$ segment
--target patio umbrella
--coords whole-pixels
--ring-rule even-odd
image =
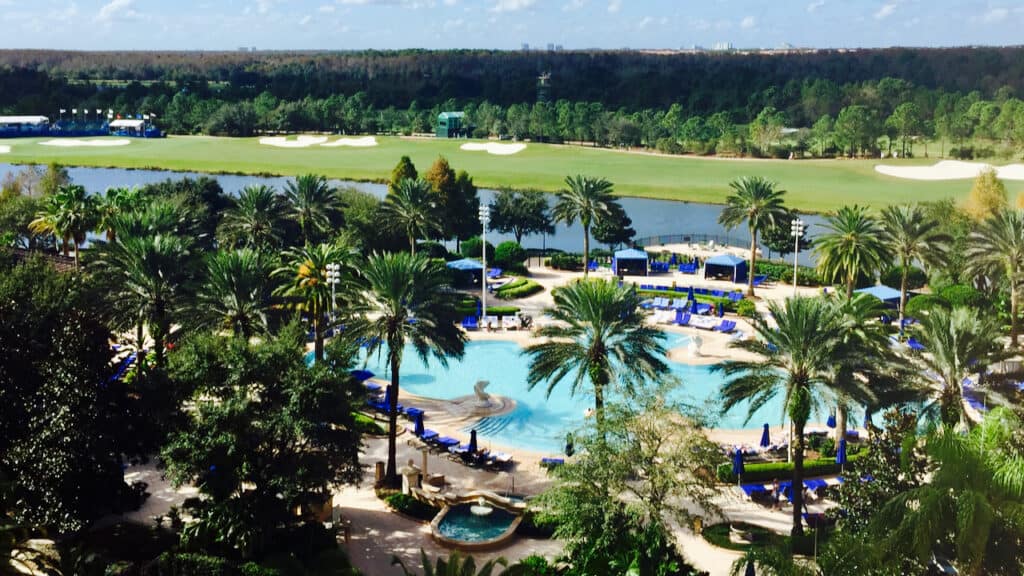
[[[767,447],[770,445],[770,441],[769,424],[765,423],[763,426],[763,430],[760,441],[760,447]]]
[[[836,454],[835,458],[835,462],[841,466],[841,470],[847,461],[847,442],[846,438],[842,438],[839,443]]]
[[[349,373],[355,380],[359,382],[363,382],[373,377],[374,377],[374,373],[368,370],[354,370]]]
[[[691,301],[695,301],[695,297],[693,285],[688,288],[688,294],[687,299]]]
[[[469,445],[468,443],[468,451],[472,453],[476,453],[478,451],[477,446],[477,431],[474,429],[471,430]]]
[[[724,316],[724,307],[723,305],[720,301],[717,305],[717,314],[720,319]]]
[[[423,420],[424,416],[422,412],[417,412],[415,418],[414,431],[414,435],[418,437],[422,436],[425,432],[425,428]]]
[[[745,571],[744,576],[756,576],[755,568],[754,564],[752,560],[748,560]]]
[[[835,428],[836,426],[836,417],[834,412],[833,411],[828,417],[826,424],[829,428]]]
[[[733,461],[732,472],[738,477],[738,484],[741,482],[740,477],[745,471],[743,454],[740,447],[736,447],[733,457]]]

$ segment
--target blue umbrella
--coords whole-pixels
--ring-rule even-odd
[[[765,423],[763,426],[763,430],[760,441],[760,447],[767,447],[770,445],[770,441],[769,424]]]
[[[842,438],[839,443],[836,454],[835,458],[835,462],[841,466],[845,465],[847,461],[847,442],[846,438]]]
[[[362,382],[371,378],[374,377],[374,373],[368,370],[354,370],[349,373],[357,382]]]
[[[830,428],[835,428],[836,426],[836,420],[835,413],[830,413],[827,420],[826,425]]]
[[[688,294],[687,299],[694,302],[695,298],[694,289],[691,285],[688,289]]]
[[[742,450],[738,447],[736,447],[733,457],[733,461],[732,472],[737,476],[739,484],[741,474],[742,475],[745,472],[744,461]]]
[[[471,453],[477,453],[477,431],[474,429],[471,430],[470,440],[468,446],[468,451]]]
[[[752,560],[748,560],[745,571],[744,576],[756,576],[755,568],[754,564]]]
[[[425,429],[423,420],[424,416],[422,412],[417,412],[415,418],[414,431],[414,435],[418,437],[424,436]]]
[[[720,301],[717,305],[717,314],[720,319],[724,316],[724,307],[723,305]]]

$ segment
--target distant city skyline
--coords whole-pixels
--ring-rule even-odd
[[[737,48],[869,48],[895,46],[949,46],[1022,44],[1020,30],[1024,20],[1024,3],[981,0],[844,0],[800,0],[773,2],[742,0],[473,0],[81,0],[0,0],[0,48],[41,48],[97,50],[159,50],[314,49],[337,50],[422,48],[435,49],[466,48],[520,49],[525,43],[534,49],[562,46],[566,51],[593,48],[673,49],[732,45]]]

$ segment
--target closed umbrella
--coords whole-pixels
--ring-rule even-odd
[[[723,303],[719,302],[717,305],[717,314],[720,319],[724,316],[724,308]]]
[[[752,560],[748,560],[745,571],[744,576],[756,576],[755,568],[754,564]]]
[[[836,426],[836,419],[835,414],[833,411],[828,417],[826,424],[829,428],[835,428]]]
[[[417,412],[415,417],[414,432],[415,436],[420,437],[425,433],[425,428],[423,419],[424,417],[423,412]]]
[[[770,441],[769,424],[765,423],[763,426],[763,430],[760,441],[760,447],[767,447],[770,445]]]
[[[744,461],[742,450],[738,447],[736,447],[733,457],[733,461],[732,472],[738,477],[738,484],[741,483],[741,475],[745,472]]]
[[[687,299],[690,301],[695,301],[695,295],[693,286],[688,287],[688,294]]]
[[[477,446],[477,431],[474,429],[471,430],[470,440],[468,446],[468,451],[472,453],[476,453],[478,451]]]
[[[357,382],[362,382],[371,378],[374,377],[374,373],[368,370],[354,370],[349,373]]]
[[[835,462],[841,466],[841,472],[843,467],[847,461],[847,441],[845,437],[840,440],[837,450],[835,458]]]

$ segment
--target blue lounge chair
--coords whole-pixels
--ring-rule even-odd
[[[370,382],[364,382],[364,386],[369,393],[374,394],[378,394],[382,392],[382,386],[378,384]]]
[[[423,433],[418,437],[422,440],[426,442],[431,442],[438,437],[438,433],[436,431],[429,429],[425,429]]]
[[[691,318],[691,314],[687,312],[688,313],[684,313],[680,310],[677,314],[677,318],[675,323],[680,326],[687,326],[689,323]]]
[[[456,446],[460,444],[459,440],[448,436],[442,436],[434,439],[431,443],[446,451],[450,448]]]
[[[759,286],[767,281],[768,278],[767,275],[755,275],[753,281],[753,285],[755,286]]]
[[[463,319],[461,324],[463,329],[468,330],[478,330],[479,326],[478,324],[478,320],[476,316],[468,316]]]
[[[406,416],[411,419],[415,419],[419,415],[424,414],[424,411],[421,409],[413,407],[408,407],[405,411]]]
[[[921,351],[925,350],[925,346],[919,342],[913,337],[910,337],[907,342],[907,346],[911,349],[917,351]]]
[[[564,464],[565,462],[564,458],[545,457],[540,460],[540,466],[546,468],[550,469]]]

